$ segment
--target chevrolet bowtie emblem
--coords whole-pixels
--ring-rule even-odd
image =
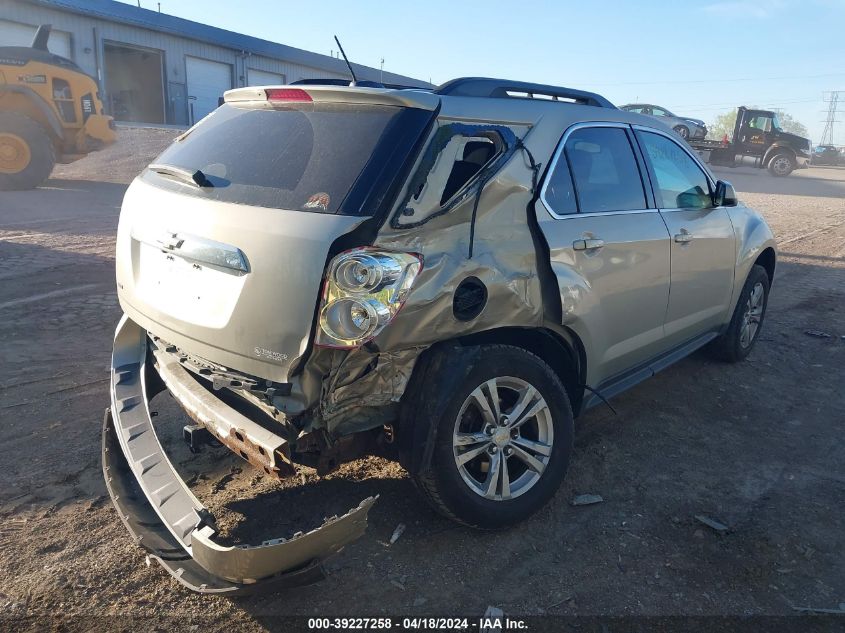
[[[179,238],[177,233],[167,232],[163,237],[156,240],[158,244],[165,248],[169,250],[174,250],[180,248],[184,242],[184,239]]]

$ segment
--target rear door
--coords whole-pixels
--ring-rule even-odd
[[[557,278],[563,307],[562,322],[577,332],[587,348],[587,356],[597,360],[591,366],[589,380],[596,384],[654,356],[663,349],[663,322],[669,297],[670,246],[667,230],[644,184],[645,168],[638,157],[630,128],[623,124],[588,123],[568,129],[554,157],[536,208],[538,222],[549,246],[552,268]]]
[[[727,318],[734,281],[736,247],[733,227],[726,209],[712,205],[712,190],[714,183],[693,155],[667,133],[637,126],[636,134],[650,173],[656,200],[671,238],[671,291],[665,321],[665,328],[668,344],[677,344],[719,327]]]

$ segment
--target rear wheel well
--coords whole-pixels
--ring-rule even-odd
[[[771,285],[773,281],[776,263],[776,255],[774,249],[770,247],[768,247],[759,255],[755,261],[755,265],[761,265],[766,271]]]
[[[573,412],[578,416],[584,393],[585,368],[586,364],[583,357],[583,349],[575,336],[572,342],[568,341],[561,335],[547,328],[530,328],[508,327],[475,333],[459,339],[460,345],[465,346],[488,344],[501,344],[519,347],[536,355],[552,368],[563,384],[569,397]]]

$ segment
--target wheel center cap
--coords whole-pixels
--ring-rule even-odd
[[[509,429],[505,428],[500,428],[496,430],[493,436],[493,441],[497,446],[502,447],[506,445],[510,440],[510,434]]]

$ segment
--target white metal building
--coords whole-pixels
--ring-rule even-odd
[[[217,106],[219,97],[230,88],[251,85],[283,84],[305,78],[344,78],[349,76],[343,60],[240,34],[111,0],[0,0],[0,46],[29,45],[38,24],[51,24],[53,28],[47,47],[54,53],[70,59],[98,80],[107,112],[123,121],[185,125],[200,119]],[[428,87],[426,82],[353,63],[358,78],[389,83]]]

